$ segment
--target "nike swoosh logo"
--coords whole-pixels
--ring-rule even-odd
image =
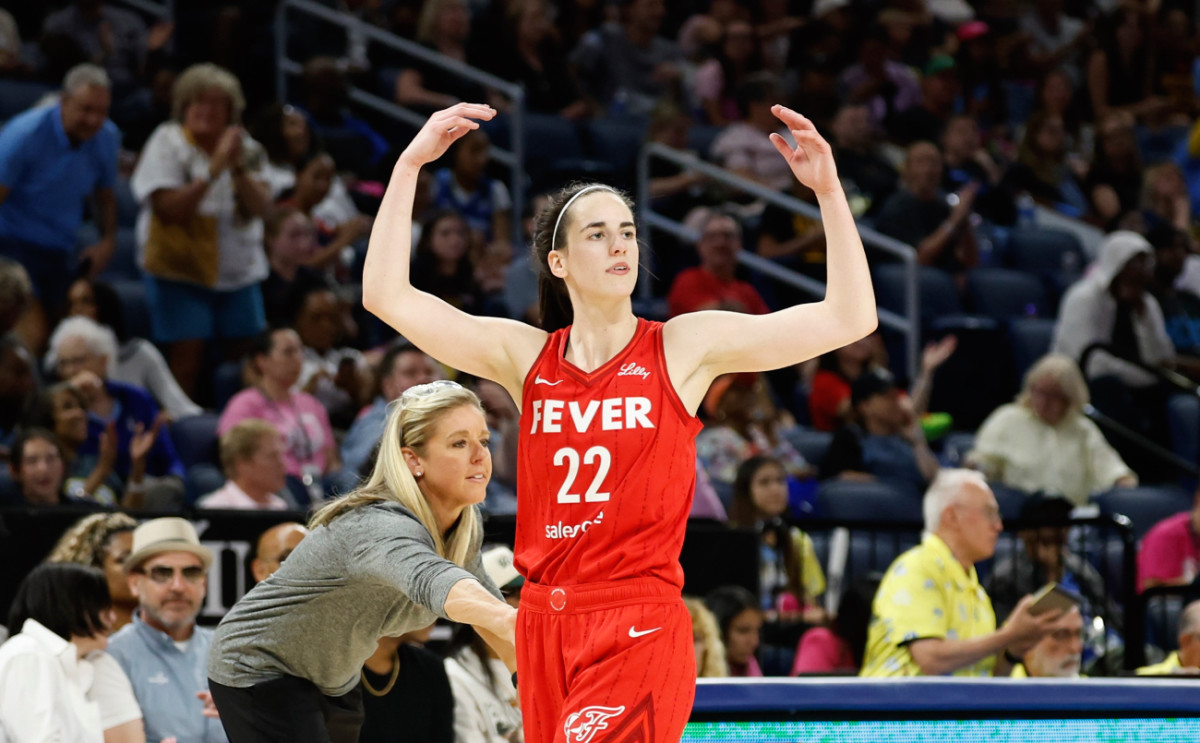
[[[562,380],[552,382],[544,379],[539,376],[535,376],[534,384],[543,384],[551,386],[555,386],[561,384]]]
[[[634,638],[638,638],[660,630],[663,628],[659,627],[638,631],[632,625],[629,629],[629,637]]]

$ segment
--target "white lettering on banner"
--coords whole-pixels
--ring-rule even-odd
[[[644,379],[648,378],[650,372],[643,367],[633,362],[629,362],[621,367],[617,375],[618,376],[639,376]]]
[[[585,533],[590,526],[602,524],[604,514],[602,510],[592,519],[586,520],[576,525],[565,525],[561,520],[556,524],[550,524],[545,527],[547,539],[570,539]]]
[[[568,401],[549,399],[533,401],[531,434],[544,433],[562,433],[564,421],[578,433],[589,433],[598,416],[600,420],[600,430],[606,431],[642,428],[651,429],[656,428],[650,418],[653,403],[646,397],[623,397],[588,401],[583,407],[577,400]],[[564,410],[569,415],[564,420]]]

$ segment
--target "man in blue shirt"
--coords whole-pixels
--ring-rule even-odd
[[[92,195],[101,239],[78,255],[79,268],[94,276],[100,272],[114,253],[117,225],[116,204],[112,188],[115,181],[120,132],[107,117],[111,98],[107,74],[97,65],[85,64],[71,68],[64,80],[61,102],[57,105],[31,109],[13,118],[0,132],[0,254],[22,263],[31,277],[37,299],[18,327],[28,346],[38,355],[42,352],[49,327],[58,316],[75,269],[73,253],[86,199]]]
[[[140,603],[132,621],[109,639],[108,650],[128,676],[143,713],[146,739],[152,742],[174,737],[179,743],[228,743],[208,690],[207,661],[213,630],[196,626],[195,620],[201,609],[207,587],[207,572],[212,563],[212,552],[201,544],[193,524],[181,518],[170,517],[149,520],[134,530],[132,550],[124,566],[132,591]]]

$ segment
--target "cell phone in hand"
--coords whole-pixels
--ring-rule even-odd
[[[1082,597],[1068,590],[1057,583],[1052,582],[1045,585],[1033,597],[1033,602],[1029,608],[1030,613],[1035,616],[1054,611],[1067,611],[1080,605]]]

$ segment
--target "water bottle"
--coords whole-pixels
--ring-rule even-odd
[[[1021,192],[1016,199],[1018,225],[1024,228],[1029,228],[1034,226],[1035,220],[1035,203],[1033,197],[1027,192]]]

